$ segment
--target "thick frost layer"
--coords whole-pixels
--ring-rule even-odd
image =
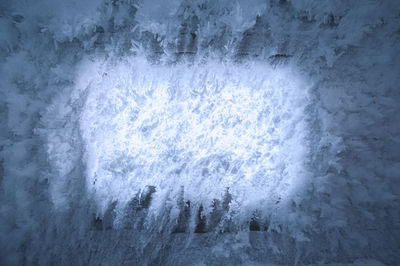
[[[303,181],[304,167],[307,151],[305,140],[306,130],[304,109],[307,104],[307,86],[294,71],[287,68],[271,68],[264,64],[254,63],[243,66],[230,63],[210,63],[197,65],[153,66],[144,60],[134,59],[107,64],[86,88],[86,99],[80,120],[80,129],[86,146],[87,170],[87,187],[104,210],[111,201],[128,202],[138,191],[146,186],[155,186],[161,196],[167,190],[179,190],[183,185],[187,199],[209,206],[214,198],[222,198],[225,188],[229,188],[240,208],[249,205],[254,209],[266,207],[280,198],[285,198]],[[60,156],[59,160],[64,161],[65,157]]]
[[[0,7],[0,264],[9,265],[95,265],[104,264],[147,265],[226,265],[276,262],[283,265],[353,262],[357,265],[399,264],[400,108],[399,78],[400,46],[400,7],[396,0],[359,1],[281,0],[190,0],[163,1],[159,0],[72,1],[52,0],[2,0]]]

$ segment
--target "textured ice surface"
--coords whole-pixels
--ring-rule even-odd
[[[157,186],[156,196],[179,190],[184,187],[186,200],[210,206],[213,199],[222,198],[226,188],[230,190],[241,212],[248,208],[265,208],[280,198],[286,198],[293,193],[296,187],[304,183],[305,160],[308,156],[305,136],[307,129],[304,110],[307,105],[307,92],[309,87],[298,74],[287,68],[272,68],[266,64],[254,63],[240,65],[229,62],[213,62],[191,65],[159,66],[151,65],[144,59],[131,58],[118,62],[111,62],[101,69],[97,69],[88,86],[81,91],[87,98],[81,112],[80,128],[86,151],[87,187],[104,211],[110,202],[117,201],[121,204],[127,203],[136,192],[147,186]],[[60,145],[59,158],[63,160],[64,147]],[[83,72],[79,78],[84,78],[87,72]],[[93,64],[85,67],[97,67]]]
[[[400,120],[399,111],[400,10],[397,1],[178,1],[18,1],[0,1],[0,183],[0,264],[9,265],[99,265],[237,265],[284,264],[399,265],[399,224]]]

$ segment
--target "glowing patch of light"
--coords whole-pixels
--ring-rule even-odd
[[[273,195],[286,193],[292,183],[299,179],[306,150],[304,146],[304,112],[306,91],[299,80],[287,69],[275,70],[264,65],[252,64],[241,66],[231,64],[209,63],[204,65],[152,66],[142,60],[133,59],[108,67],[103,74],[103,78],[90,86],[88,99],[82,113],[81,128],[87,146],[88,166],[88,187],[104,205],[112,200],[127,201],[140,189],[150,184],[160,189],[175,189],[183,186],[188,197],[206,202],[221,196],[227,186],[244,202],[269,198]]]
[[[241,213],[261,205],[266,208],[278,199],[288,197],[301,182],[304,171],[304,159],[307,155],[307,148],[305,144],[306,130],[304,109],[307,104],[307,87],[291,68],[273,68],[261,63],[252,63],[241,65],[231,63],[209,62],[204,64],[152,65],[141,58],[129,58],[121,61],[104,64],[96,63],[86,66],[87,71],[82,73],[76,87],[77,92],[84,91],[87,98],[81,112],[80,129],[85,145],[85,159],[87,171],[87,188],[103,211],[109,203],[116,200],[122,206],[147,185],[155,186],[157,190],[154,200],[155,205],[165,199],[165,195],[175,194],[184,186],[186,199],[209,206],[214,198],[220,199],[228,186],[233,197],[232,206],[236,205]]]

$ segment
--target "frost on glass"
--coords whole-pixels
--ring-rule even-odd
[[[147,186],[155,186],[157,190],[156,196],[167,191],[176,193],[183,185],[186,199],[209,206],[214,198],[221,198],[226,188],[230,190],[241,211],[251,208],[266,208],[279,198],[286,198],[302,183],[307,152],[305,136],[307,131],[304,110],[307,104],[307,86],[296,73],[288,68],[273,69],[262,63],[250,63],[245,66],[214,62],[191,66],[184,64],[173,66],[152,66],[142,59],[134,58],[120,62],[111,62],[84,90],[86,100],[82,108],[79,124],[84,144],[87,175],[87,189],[94,194],[102,210],[112,201],[126,203],[141,189]]]
[[[398,1],[236,0],[180,0],[169,1],[153,0],[77,1],[45,0],[2,0],[0,4],[0,221],[0,265],[102,265],[207,265],[275,263],[284,265],[330,263],[352,263],[359,265],[399,265],[399,131],[399,8]]]

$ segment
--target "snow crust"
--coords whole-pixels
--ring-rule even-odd
[[[92,264],[233,265],[284,264],[395,265],[399,263],[400,216],[399,209],[400,138],[399,43],[400,10],[397,1],[204,1],[35,1],[0,1],[0,155],[0,264],[9,265],[39,264],[82,265]]]

